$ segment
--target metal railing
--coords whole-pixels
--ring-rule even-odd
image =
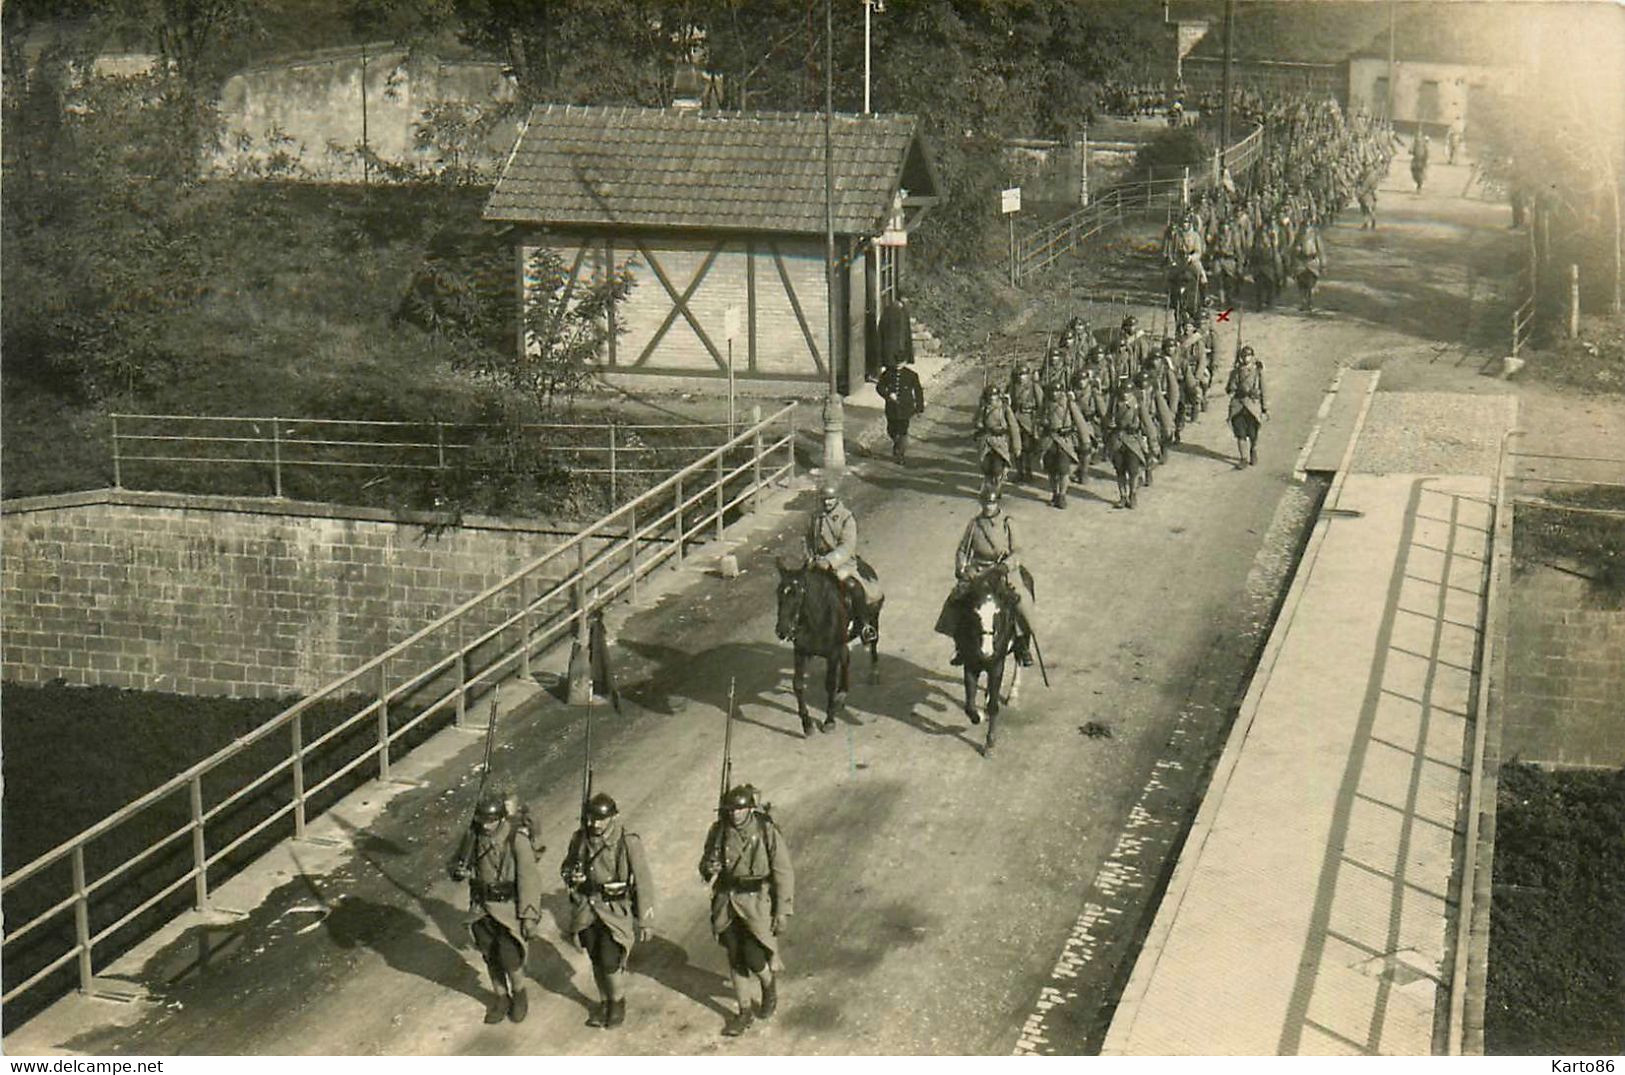
[[[122,489],[129,464],[162,464],[181,468],[252,467],[269,474],[273,495],[283,497],[286,477],[296,471],[430,472],[457,465],[458,456],[478,446],[470,438],[499,427],[479,424],[241,416],[166,415],[117,413],[110,415],[113,485]],[[654,454],[700,455],[716,445],[662,444],[657,442],[673,433],[715,430],[719,438],[733,435],[729,423],[645,424],[611,422],[603,423],[537,423],[520,426],[520,435],[534,441],[537,454],[554,457],[574,474],[608,476],[612,500],[618,498],[620,479],[670,474],[673,466],[648,466]]]
[[[1515,359],[1519,358],[1521,349],[1527,342],[1531,333],[1535,314],[1535,297],[1532,293],[1511,315],[1511,356]]]
[[[3,878],[0,894],[9,895],[31,880],[69,864],[71,879],[35,902],[50,905],[20,925],[8,924],[0,943],[8,947],[71,910],[75,943],[0,996],[8,1004],[76,959],[80,991],[97,993],[95,947],[190,883],[196,910],[210,906],[209,871],[242,845],[291,815],[291,836],[305,836],[308,803],[371,761],[380,780],[390,780],[392,749],[405,735],[439,713],[462,726],[472,700],[512,675],[530,676],[532,659],[564,639],[584,637],[591,615],[626,592],[636,602],[641,580],[662,564],[682,565],[688,544],[712,535],[720,539],[729,516],[752,510],[765,487],[794,480],[797,407],[793,402],[738,435],[360,667],[320,688],[247,734]],[[178,793],[188,796],[189,820],[93,878],[87,868],[86,847],[116,828]],[[168,847],[190,839],[190,867],[131,908],[95,914],[93,898]],[[288,738],[286,755],[255,777],[206,801],[203,781],[244,751],[279,734]],[[250,796],[273,796],[272,779],[291,780],[291,794],[250,827],[211,850],[210,825]],[[307,768],[320,750],[350,732],[367,729],[369,744],[314,784],[306,784]],[[342,703],[359,695],[369,700],[334,726],[307,740],[306,716],[320,703]],[[409,718],[392,725],[391,710],[412,712]]]
[[[1084,207],[1055,222],[1015,236],[1012,241],[1010,275],[1015,284],[1044,271],[1110,225],[1120,222],[1125,216],[1188,203],[1193,192],[1218,186],[1223,181],[1217,150],[1210,169],[1193,174],[1187,166],[1178,177],[1155,178],[1119,184]],[[1224,156],[1224,168],[1236,174],[1254,165],[1263,150],[1263,130],[1261,126],[1233,145]]]

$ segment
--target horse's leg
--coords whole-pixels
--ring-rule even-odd
[[[813,730],[813,724],[805,699],[807,669],[811,656],[798,649],[794,653],[793,687],[804,736],[810,736]]]
[[[979,674],[973,665],[973,659],[967,658],[963,665],[964,704],[963,709],[972,724],[979,724],[981,719],[980,712],[976,705],[976,695],[979,685]]]
[[[844,711],[850,664],[850,650],[844,643],[835,654],[826,659],[826,690],[828,702],[826,717],[822,724],[822,731],[833,731],[837,719]]]
[[[1004,696],[1004,704],[1013,705],[1018,701],[1022,668],[1019,662],[1011,662],[1008,681],[1008,688]]]
[[[988,678],[989,698],[987,711],[988,717],[988,727],[983,752],[984,757],[990,757],[994,750],[996,733],[996,724],[1000,706],[1000,696],[1005,665],[1007,658],[998,658],[989,668],[987,674]]]

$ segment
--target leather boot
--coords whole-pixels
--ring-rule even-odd
[[[494,994],[484,1018],[484,1023],[488,1025],[498,1024],[508,1017],[511,1005],[508,982],[506,974],[496,969],[489,969]]]
[[[625,1022],[626,1004],[624,999],[608,1001],[606,1016],[604,1024],[605,1028],[613,1028],[621,1026]]]
[[[776,1012],[778,1004],[776,981],[763,983],[761,993],[761,1001],[758,1007],[758,1014],[761,1019],[767,1020]]]
[[[610,1002],[606,1000],[594,1006],[586,1022],[587,1027],[602,1027],[607,1024]]]
[[[745,1033],[754,1022],[754,1015],[749,1010],[730,1016],[722,1031],[723,1036],[736,1037]]]
[[[511,1002],[508,1013],[508,1019],[517,1024],[523,1022],[528,1012],[528,994],[524,986],[513,990]]]

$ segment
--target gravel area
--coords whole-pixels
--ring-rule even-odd
[[[1503,437],[1516,421],[1516,401],[1514,396],[1430,392],[1380,393],[1374,396],[1352,463],[1352,471],[1381,474],[1468,474],[1494,476]]]

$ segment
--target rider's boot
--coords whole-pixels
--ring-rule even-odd
[[[1031,667],[1034,662],[1031,651],[1030,637],[1025,631],[1017,633],[1013,642],[1013,652],[1019,665],[1023,667]]]

